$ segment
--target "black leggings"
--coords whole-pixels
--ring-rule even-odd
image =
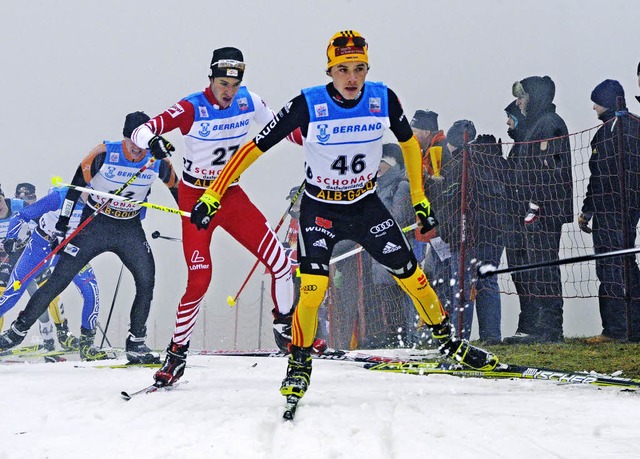
[[[98,255],[107,252],[115,253],[134,277],[136,292],[130,314],[130,332],[138,338],[146,335],[146,324],[151,304],[155,279],[155,264],[152,252],[147,240],[139,216],[126,220],[117,220],[103,214],[99,214],[84,228],[59,252],[60,258],[51,276],[46,283],[35,292],[18,318],[18,329],[27,331],[48,307],[49,303],[69,285],[75,276],[87,263]]]

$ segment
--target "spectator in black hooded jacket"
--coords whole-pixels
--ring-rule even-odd
[[[522,140],[525,144],[518,148],[514,161],[516,184],[526,210],[522,214],[525,229],[528,264],[558,260],[562,225],[573,221],[571,155],[567,125],[557,113],[553,101],[555,94],[555,84],[550,77],[531,76],[513,84],[512,92],[517,104],[527,121]],[[528,291],[531,295],[530,301],[522,305],[516,335],[505,339],[505,343],[559,342],[563,340],[563,304],[560,268],[556,266],[539,269],[526,277]]]
[[[517,185],[517,172],[518,162],[521,157],[520,149],[526,148],[526,144],[522,143],[527,129],[527,120],[514,100],[504,109],[507,116],[508,135],[516,143],[512,143],[507,158],[507,176],[505,180],[505,242],[507,263],[509,267],[526,265],[528,261],[525,226],[523,217],[528,209],[528,204],[523,195],[524,190]],[[521,271],[510,274],[519,298],[521,310],[530,311],[531,295],[528,288],[530,283],[527,279],[532,273],[528,271]]]
[[[591,96],[597,116],[604,123],[596,132],[591,142],[592,154],[589,160],[590,177],[578,222],[581,230],[593,236],[595,254],[635,247],[636,230],[640,216],[640,190],[638,162],[640,155],[640,124],[636,115],[630,115],[627,109],[622,86],[616,80],[606,80],[595,87]],[[596,273],[600,282],[599,291],[599,305],[603,329],[601,335],[586,339],[587,344],[597,344],[618,340],[627,340],[627,321],[625,291],[625,258],[619,257],[596,259]],[[640,310],[640,270],[634,258],[628,260],[628,272],[630,284],[632,329],[628,337],[636,342],[639,338],[638,317]],[[624,162],[624,188],[627,192],[622,195],[618,164],[621,154]],[[624,149],[618,152],[620,144]]]

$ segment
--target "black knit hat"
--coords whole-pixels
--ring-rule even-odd
[[[616,80],[606,79],[595,87],[591,94],[591,100],[598,105],[607,108],[616,110],[617,106],[617,97],[622,97],[623,106],[626,106],[624,90],[620,83]]]
[[[36,187],[32,184],[27,182],[22,182],[24,183],[19,183],[16,187],[15,192],[15,196],[22,199],[23,196],[31,195],[35,195],[36,191]]]
[[[411,127],[414,127],[418,129],[426,130],[435,132],[439,130],[437,118],[438,114],[435,112],[427,110],[417,110],[414,115],[410,123]]]
[[[399,144],[395,143],[384,143],[382,147],[382,157],[393,158],[396,164],[398,164],[404,167],[404,160],[403,156],[402,149]]]
[[[150,120],[150,117],[143,112],[139,111],[135,111],[137,112],[130,113],[126,116],[123,131],[123,136],[126,138],[131,138],[132,132],[138,127]]]
[[[238,49],[234,47],[225,47],[214,50],[210,66],[209,78],[222,77],[233,77],[242,80],[245,68],[245,65],[242,52]]]
[[[475,138],[476,134],[476,130],[474,125],[472,121],[468,120],[457,120],[451,127],[448,131],[446,135],[446,139],[448,143],[456,148],[461,147],[464,143],[464,132],[467,131],[468,135],[467,141],[470,142]]]

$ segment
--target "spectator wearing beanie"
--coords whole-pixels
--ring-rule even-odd
[[[619,82],[615,80],[607,79],[602,82],[595,87],[591,94],[591,101],[595,102],[594,108],[600,120],[606,121],[603,117],[607,118],[614,115],[614,111],[618,109],[624,110],[626,109],[626,105],[624,89]],[[604,116],[606,112],[613,112],[609,115]],[[618,98],[620,98],[620,107],[618,107]]]
[[[637,174],[640,155],[640,126],[637,117],[628,115],[623,88],[618,81],[607,79],[596,86],[590,95],[597,117],[604,123],[596,132],[591,142],[592,154],[589,160],[590,175],[586,193],[578,219],[579,227],[583,232],[592,234],[595,254],[635,247],[636,228],[640,219],[640,181]],[[640,270],[635,260],[627,264],[631,290],[632,329],[628,330],[627,325],[624,277],[624,258],[596,259],[596,273],[600,282],[599,289],[599,307],[603,329],[601,334],[587,339],[587,344],[598,344],[629,339],[636,341],[640,338],[639,316],[640,308]],[[625,197],[621,195],[618,171],[618,154],[623,154],[625,165]],[[624,152],[617,151],[619,144],[624,146]],[[621,131],[624,141],[618,142]]]
[[[557,113],[553,102],[555,95],[555,84],[549,76],[530,76],[513,84],[512,91],[517,106],[526,117],[527,125],[522,138],[523,144],[518,150],[518,155],[513,161],[518,192],[522,191],[522,202],[516,203],[522,213],[517,217],[522,218],[525,239],[517,251],[515,259],[508,260],[510,265],[531,264],[558,260],[562,225],[573,221],[573,187],[571,163],[571,150],[567,127],[564,121]],[[520,296],[520,314],[516,334],[503,341],[508,344],[524,343],[559,342],[563,341],[563,301],[560,268],[555,265],[530,273],[524,273],[523,286],[524,290]]]
[[[460,120],[455,122],[447,132],[445,150],[451,155],[451,159],[442,166],[442,180],[431,184],[431,198],[434,205],[439,210],[440,224],[437,229],[437,234],[445,244],[449,244],[449,253],[458,253],[460,237],[460,218],[462,170],[463,145],[466,131],[467,143],[475,139],[476,131],[473,121],[465,120]],[[453,314],[455,307],[453,303],[455,296],[449,282],[452,278],[452,258],[457,255],[450,255],[443,259],[440,257],[440,253],[434,255],[435,249],[427,255],[425,265],[433,263],[435,272],[433,278],[440,280],[435,288],[443,304],[450,314],[455,324],[457,320],[457,313]],[[431,242],[432,246],[440,242],[436,240]],[[464,336],[468,336],[468,331],[463,331]]]

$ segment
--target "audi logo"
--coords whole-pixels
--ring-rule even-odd
[[[394,223],[393,219],[389,219],[375,226],[370,228],[370,232],[373,234],[378,234],[385,231],[390,228],[394,225]]]

